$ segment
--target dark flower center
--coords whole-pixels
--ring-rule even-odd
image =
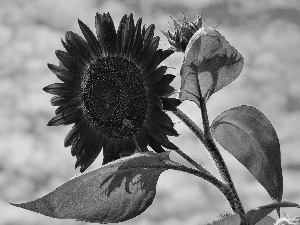
[[[89,68],[85,74],[81,84],[81,94],[84,113],[92,123],[96,129],[98,129],[103,133],[113,138],[120,138],[129,136],[138,131],[143,124],[147,110],[147,106],[148,102],[145,88],[143,84],[141,72],[135,64],[122,57],[106,57],[97,60],[95,63],[91,64]]]

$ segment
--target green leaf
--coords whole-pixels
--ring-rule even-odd
[[[274,209],[284,207],[298,207],[299,209],[299,205],[295,203],[289,202],[276,202],[278,203],[274,203],[258,207],[258,208],[251,210],[245,214],[245,218],[250,225],[256,225],[260,224],[265,225],[263,224],[270,225],[268,224],[273,225],[275,221],[272,217],[273,220],[271,224],[271,220],[272,219],[268,219],[262,220],[263,218],[267,218],[266,216],[271,213]],[[268,222],[265,221],[269,220],[270,222],[266,223]],[[264,224],[263,222],[264,220]]]
[[[211,129],[214,137],[221,145],[225,149],[235,157],[239,162],[243,164],[267,191],[272,198],[279,202],[281,201],[283,192],[283,182],[281,162],[280,144],[275,130],[264,114],[257,109],[251,106],[242,105],[231,109],[230,109],[222,113],[212,122]]]
[[[206,102],[211,95],[227,85],[237,78],[242,71],[244,60],[241,54],[233,47],[229,43],[219,32],[212,28],[206,27],[202,27],[196,32],[190,40],[185,52],[185,58],[180,72],[181,78],[180,100],[190,100],[195,102],[200,108],[200,100],[201,93]]]
[[[213,223],[206,224],[209,225],[240,225],[241,221],[241,219],[239,215],[235,213],[235,214],[232,215],[224,218],[218,221],[214,221]]]
[[[261,221],[264,218],[274,210],[274,208],[265,208],[263,209],[257,209],[251,210],[245,214],[246,221],[251,225],[254,225]]]
[[[169,158],[169,152],[157,153],[148,152],[146,153],[137,153],[110,163],[100,168],[71,179],[52,192],[39,199],[30,202],[12,205],[46,215],[54,218],[67,219],[74,219],[82,221],[105,224],[106,223],[115,223],[128,220],[139,215],[151,205],[156,193],[156,187],[157,181],[161,173],[167,169],[167,164],[171,162]]]
[[[288,207],[295,207],[299,208],[300,207],[297,203],[289,202],[283,201],[285,202],[277,202],[273,203],[258,207],[259,208],[264,209],[268,208],[272,208],[275,209],[273,208]]]
[[[273,224],[277,221],[275,219],[269,216],[267,216],[265,217],[255,224],[258,225],[275,225]]]

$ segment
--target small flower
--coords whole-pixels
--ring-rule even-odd
[[[197,18],[195,22],[192,22],[188,21],[185,15],[183,15],[183,19],[178,21],[180,22],[178,24],[175,19],[171,17],[173,20],[175,29],[173,33],[172,34],[169,30],[167,31],[161,30],[162,32],[167,38],[169,42],[172,47],[170,48],[172,49],[179,52],[185,52],[187,46],[191,38],[196,32],[198,30],[202,27],[202,16],[197,15]]]
[[[174,88],[169,85],[175,76],[170,74],[165,74],[167,67],[163,66],[158,67],[161,62],[174,52],[170,50],[157,50],[159,42],[159,37],[153,37],[155,25],[151,25],[145,30],[145,26],[141,27],[142,21],[141,17],[134,25],[133,15],[124,15],[116,32],[110,13],[101,15],[97,13],[95,18],[97,39],[92,32],[82,21],[78,20],[79,25],[85,39],[70,31],[66,33],[65,39],[62,43],[66,51],[56,51],[56,55],[59,60],[59,65],[48,64],[49,69],[63,82],[49,85],[43,90],[55,96],[51,100],[52,105],[59,106],[55,112],[56,116],[49,121],[48,126],[75,124],[65,139],[64,147],[71,146],[71,154],[77,158],[75,167],[80,166],[81,173],[87,169],[103,149],[103,164],[113,161],[124,155],[133,154],[136,150],[147,151],[148,144],[156,152],[164,152],[162,146],[172,150],[178,148],[168,140],[167,135],[178,136],[172,121],[164,111],[174,111],[180,103],[179,99],[167,98],[174,92]]]

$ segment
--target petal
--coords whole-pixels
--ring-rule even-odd
[[[66,103],[70,102],[74,102],[75,103],[82,100],[80,98],[79,96],[72,97],[64,96],[55,96],[51,98],[51,105],[55,106],[59,106]]]
[[[82,165],[81,166],[80,172],[83,172],[93,163],[100,153],[102,149],[103,148],[98,147],[98,150],[94,152],[93,151],[93,155],[91,155],[87,161]],[[99,143],[99,147],[101,143],[98,141]]]
[[[134,153],[135,149],[135,144],[132,137],[130,137],[126,136],[128,137],[123,137],[123,142],[122,153],[128,155],[132,155],[130,154]]]
[[[78,153],[81,149],[85,141],[86,141],[84,136],[80,135],[75,141],[75,143],[74,141],[72,145],[71,152],[72,156],[77,156]],[[76,166],[75,167],[76,169]]]
[[[112,56],[113,54],[114,56],[116,45],[116,32],[114,24],[112,19],[109,13],[105,14],[104,12],[105,22],[106,22],[105,25],[106,28],[105,33],[105,42],[107,45],[108,49]]]
[[[78,108],[78,110],[81,110],[80,105],[81,107],[81,101],[71,101],[67,102],[60,106],[55,110],[55,114],[59,114],[64,111],[67,110],[71,109],[72,108]]]
[[[96,57],[87,42],[81,37],[77,34],[72,32],[73,31],[69,31],[65,33],[66,45],[63,43],[64,46],[69,53],[76,62],[88,67],[94,60],[95,62]]]
[[[157,49],[159,42],[160,38],[158,37],[159,36],[155,37],[148,42],[146,44],[145,42],[142,50],[141,53],[138,58],[138,64],[141,65],[141,69],[145,69],[150,63],[149,62],[153,59]],[[158,60],[160,59],[158,58],[154,58]],[[153,67],[156,68],[156,67],[157,66]]]
[[[144,81],[146,85],[154,85],[158,83],[162,79],[164,75],[167,70],[167,67],[166,66],[162,66],[160,67],[155,69],[155,70],[148,74],[148,76],[144,77]]]
[[[103,20],[103,16],[101,14],[97,13],[95,17],[95,21],[96,33],[98,41],[99,44],[102,51],[102,55],[106,56],[108,55],[106,45],[105,47],[104,40],[104,35]]]
[[[161,91],[165,89],[174,79],[176,76],[171,74],[167,74],[163,76],[161,80],[157,83],[154,83],[156,84],[150,86],[151,90],[157,90]]]
[[[163,110],[174,111],[178,110],[175,108],[178,107],[181,103],[182,102],[178,99],[172,98],[161,98],[163,106]]]
[[[122,18],[119,24],[119,25],[117,33],[116,47],[116,51],[117,55],[123,55],[124,53],[125,43],[124,30],[126,26],[127,20],[127,15],[125,14]]]
[[[165,134],[169,136],[173,136],[178,137],[179,135],[177,131],[175,130],[173,126],[165,126],[160,124],[160,128],[164,134]]]
[[[95,134],[95,129],[90,125],[89,121],[85,120],[82,120],[82,129],[80,130],[80,134],[72,147],[71,152],[73,156],[76,155],[77,160],[75,166],[76,169],[82,162],[81,160],[84,156],[84,155],[88,153],[90,148],[88,147],[98,138],[95,138],[96,132]],[[73,148],[75,144],[75,148],[73,150]]]
[[[158,153],[165,152],[165,151],[159,143],[152,138],[152,136],[150,136],[149,139],[150,140],[149,145],[154,151]]]
[[[115,145],[115,139],[111,138],[108,142],[107,146],[103,149],[103,162],[102,164],[104,165],[112,161]]]
[[[96,141],[98,142],[95,148],[96,148],[92,155],[90,155],[86,162],[82,165],[81,166],[80,172],[83,172],[93,163],[100,153],[102,149],[102,141],[98,141],[100,140]]]
[[[77,158],[76,167],[80,166],[80,172],[84,172],[94,161],[102,150],[103,139],[101,138],[104,137],[97,132],[93,134],[95,135],[91,135],[83,147],[84,149],[83,153]]]
[[[81,123],[76,123],[69,132],[66,136],[64,140],[64,147],[67,147],[73,144],[74,144],[74,143],[79,136],[80,135],[80,131],[82,126]]]
[[[150,51],[153,50],[148,46],[151,46],[152,41],[153,43],[154,28],[155,28],[154,24],[151,24],[145,31],[145,26],[143,26],[141,37],[143,39],[142,43],[143,41],[142,47],[140,51],[140,54],[135,57],[137,58],[136,61],[138,65],[143,66],[150,55]],[[152,51],[152,55],[155,51]]]
[[[173,94],[175,90],[174,87],[173,87],[169,85],[162,90],[157,90],[156,93],[158,95],[161,97],[168,97]]]
[[[169,49],[167,50],[163,50],[160,56],[160,62],[164,61],[164,60],[174,53],[174,50]]]
[[[111,18],[109,13],[101,15],[102,14],[97,13],[95,21],[96,21],[96,31],[99,43],[102,50],[102,55],[107,56],[112,56],[115,54],[116,46],[116,33],[113,21]]]
[[[148,59],[146,67],[144,67],[142,68],[143,72],[144,75],[145,73],[145,77],[149,76],[149,74],[151,74],[157,67],[160,63],[160,57],[159,57],[161,53],[162,50],[160,49],[156,51],[151,58]]]
[[[79,120],[79,119],[82,115],[82,111],[77,108],[72,108],[68,110],[66,110],[58,114],[49,121],[47,125],[50,126],[67,125],[75,122]]]
[[[178,147],[169,141],[169,140],[165,134],[164,134],[158,129],[155,126],[151,125],[146,119],[145,123],[147,124],[146,126],[147,130],[149,133],[154,139],[156,141],[163,146],[169,149],[174,149],[174,150],[178,149]]]
[[[70,55],[69,53],[60,50],[56,50],[55,53],[57,57],[64,66],[67,69],[73,74],[79,76],[77,77],[81,77],[84,74],[85,70],[85,68],[77,64],[74,60]]]
[[[162,103],[160,98],[157,94],[156,96],[156,93],[150,92],[152,93],[148,92],[147,94],[147,98],[149,103],[149,106],[157,107],[161,110],[157,110],[160,111],[162,110]],[[149,107],[148,111],[150,109]]]
[[[49,85],[43,88],[44,91],[51,94],[63,96],[75,96],[79,93],[78,92],[77,90],[72,90],[75,88],[71,89],[69,84],[65,83],[55,83],[50,85]]]
[[[123,148],[123,140],[124,139],[120,138],[116,140],[115,143],[114,153],[113,156],[112,161],[114,161],[120,158],[120,153],[124,152],[123,151],[122,146]]]
[[[66,69],[59,66],[58,66],[51,64],[47,63],[48,67],[58,78],[59,79],[64,82],[71,82],[75,79],[74,78],[73,74]]]
[[[144,127],[142,127],[135,135],[136,140],[138,144],[141,149],[145,148],[149,143],[149,133],[148,133],[146,128]]]
[[[161,109],[156,106],[151,106],[148,112],[147,117],[149,120],[149,121],[160,124],[165,126],[172,127],[174,125],[171,119],[165,112],[161,111]]]
[[[154,35],[155,26],[156,25],[152,24],[143,32],[143,36],[142,34],[144,41],[144,45],[147,45],[152,39]]]
[[[143,42],[143,40],[141,34],[141,30],[142,18],[138,18],[140,19],[138,20],[135,29],[134,42],[131,53],[130,55],[132,60],[136,63],[137,63],[137,58],[140,54],[142,50]]]
[[[147,119],[149,123],[159,129],[163,134],[171,136],[180,136],[174,128],[174,124],[170,117],[164,112],[159,109],[159,108],[155,106],[151,106],[151,110],[150,108],[148,115],[147,113]]]
[[[78,23],[83,34],[87,42],[91,48],[94,54],[98,57],[102,57],[102,51],[100,47],[99,43],[96,38],[92,31],[80,20],[78,18]]]
[[[86,136],[89,136],[92,132],[91,133],[91,129],[88,122],[83,120],[83,122],[79,131],[79,133],[74,141],[73,140],[71,151],[72,156],[79,156],[83,145],[86,140]]]
[[[126,44],[125,42],[124,52],[126,57],[129,57],[133,43],[134,39],[134,21],[132,13],[131,13],[128,18],[124,30],[125,32],[124,37]]]

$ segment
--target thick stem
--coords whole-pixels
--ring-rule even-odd
[[[202,114],[203,127],[204,131],[204,144],[214,161],[218,171],[221,177],[228,185],[230,191],[228,195],[226,192],[225,198],[226,197],[233,211],[241,215],[245,215],[245,212],[242,205],[235,188],[229,172],[224,160],[219,150],[215,144],[210,131],[210,125],[207,111],[206,102],[200,91],[200,97],[199,99],[201,112]]]
[[[234,201],[229,201],[229,199],[236,199],[237,196],[235,194],[232,190],[228,185],[224,183],[220,180],[212,175],[212,174],[190,168],[183,165],[178,165],[177,163],[175,164],[168,164],[166,165],[168,169],[171,169],[180,171],[188,173],[194,175],[203,179],[207,181],[212,184],[220,190],[229,202],[232,209],[233,208],[239,208],[239,203]],[[241,214],[239,213],[242,213],[243,209],[240,209],[240,211],[235,211],[241,215],[242,218],[244,214],[245,213]]]
[[[233,211],[241,215],[245,214],[243,207],[239,198],[233,182],[224,160],[219,151],[213,140],[214,139],[207,139],[204,144],[208,150],[212,158],[213,158],[217,168],[222,178],[228,185],[228,192],[225,193],[225,196],[230,204]]]
[[[226,183],[226,187],[225,189],[223,184],[222,188],[218,188],[224,195],[228,201],[233,211],[241,215],[241,216],[245,214],[244,210],[233,183],[226,165],[224,161],[211,136],[209,125],[209,122],[207,114],[206,105],[204,101],[204,110],[201,109],[202,113],[204,132],[190,119],[187,115],[177,108],[177,111],[172,112],[187,125],[191,130],[201,141],[204,144],[214,161],[221,177]]]

